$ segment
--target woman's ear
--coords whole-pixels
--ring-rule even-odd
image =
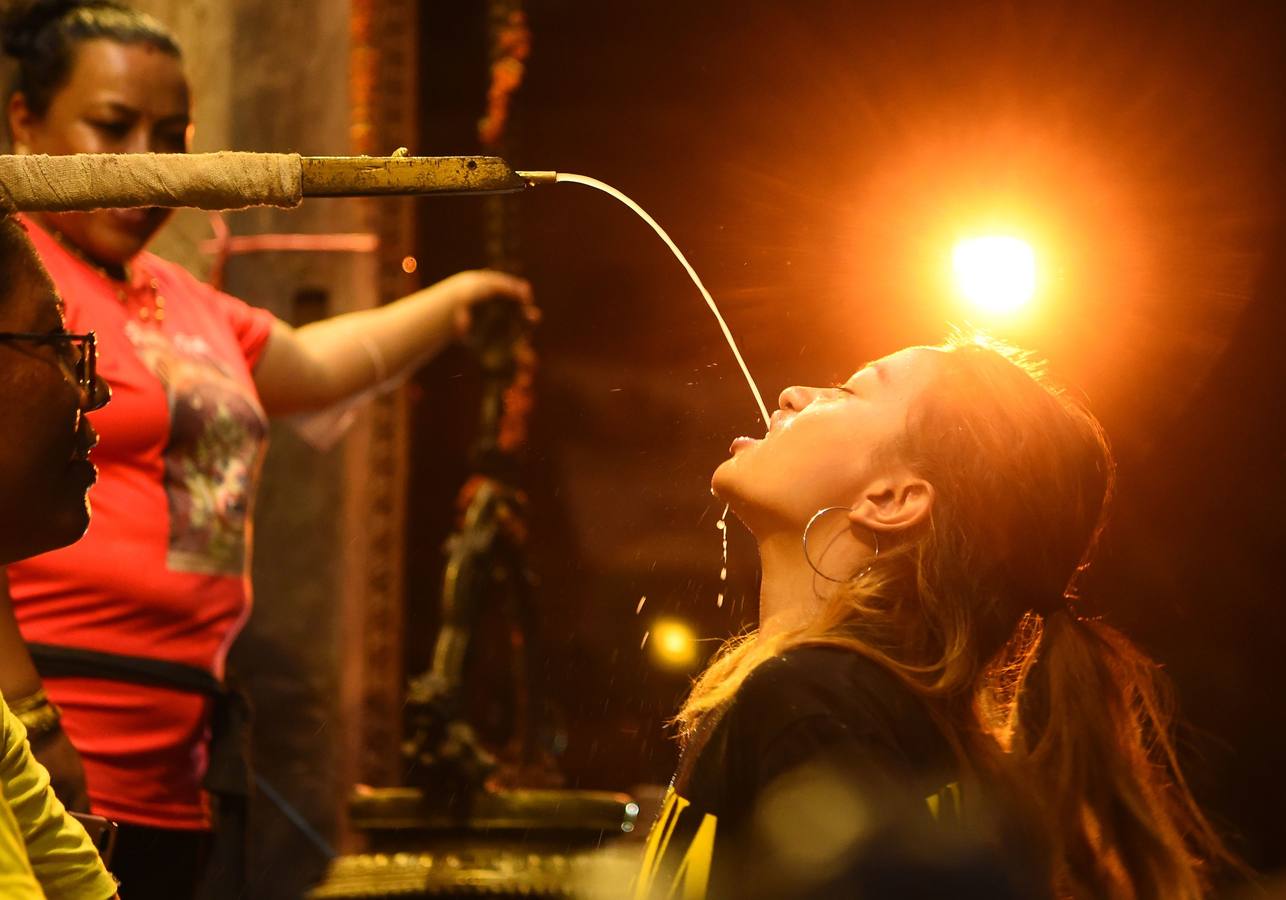
[[[7,112],[9,130],[12,140],[13,151],[15,155],[24,155],[30,152],[32,127],[34,123],[34,118],[22,92],[15,92],[10,98],[8,105]]]
[[[934,490],[931,484],[903,467],[896,472],[881,476],[872,481],[861,494],[849,514],[850,521],[873,532],[884,533],[903,531],[913,528],[927,521],[931,513],[934,500]]]

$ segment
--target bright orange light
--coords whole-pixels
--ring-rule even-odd
[[[413,256],[405,256],[402,262],[402,269],[407,274],[411,274],[415,272],[418,266],[417,259]]]
[[[1036,257],[1032,246],[1018,238],[1007,236],[981,236],[960,241],[953,251],[953,268],[958,288],[964,297],[976,306],[988,313],[1014,313],[1032,298],[1036,286]]]
[[[691,628],[683,622],[672,619],[659,619],[653,625],[651,631],[651,654],[655,662],[661,667],[680,670],[690,668],[697,662],[697,653],[696,638]]]

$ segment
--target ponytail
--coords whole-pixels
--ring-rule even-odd
[[[1194,900],[1204,895],[1208,879],[1203,863],[1212,860],[1233,861],[1198,807],[1180,773],[1171,736],[1172,703],[1168,682],[1155,664],[1120,633],[1100,621],[1079,618],[1064,607],[1047,615],[1039,652],[1019,694],[1017,727],[1013,748],[1020,769],[1035,789],[1037,802],[1052,828],[1055,877],[1061,894],[1076,898],[1158,900]]]

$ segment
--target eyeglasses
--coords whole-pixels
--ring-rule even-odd
[[[59,359],[77,385],[90,400],[84,411],[94,411],[105,405],[109,394],[99,388],[96,369],[97,356],[95,332],[79,334],[63,332],[34,333],[16,332],[0,332],[0,342],[18,342],[54,346],[59,350]]]

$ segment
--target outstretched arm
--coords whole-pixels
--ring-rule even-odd
[[[383,307],[344,314],[297,328],[278,321],[253,375],[264,408],[271,416],[321,410],[399,375],[430,359],[467,329],[471,306],[486,299],[503,298],[528,305],[531,299],[530,287],[524,280],[498,272],[481,270],[462,272]]]

